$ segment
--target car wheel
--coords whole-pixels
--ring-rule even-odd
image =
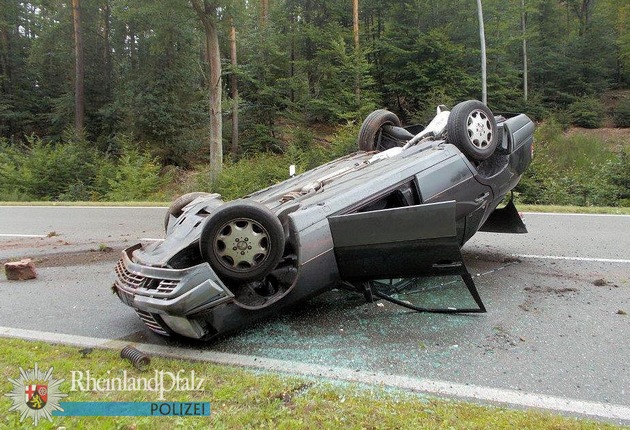
[[[383,134],[382,126],[389,125],[400,127],[401,123],[400,119],[393,113],[384,109],[379,109],[368,115],[364,121],[360,129],[358,139],[358,146],[360,150],[367,151],[382,151],[398,145],[393,139],[387,139]]]
[[[167,230],[170,218],[171,215],[177,218],[182,214],[182,209],[197,198],[204,196],[210,196],[210,193],[202,192],[191,192],[183,195],[174,200],[169,207],[165,215],[164,222],[164,227],[165,231]]]
[[[204,259],[208,261],[217,274],[231,280],[247,282],[261,279],[274,269],[282,257],[285,243],[283,227],[278,217],[265,206],[257,202],[240,200],[225,204],[217,209],[207,220],[202,230],[200,238],[200,251]]]
[[[470,100],[458,104],[451,110],[447,125],[447,140],[459,148],[465,154],[474,160],[481,161],[490,157],[493,153],[498,143],[497,125],[493,114],[487,106],[481,102],[476,100]]]

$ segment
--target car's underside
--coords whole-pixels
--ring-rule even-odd
[[[165,241],[127,249],[118,265],[114,290],[123,302],[134,308],[149,328],[161,334],[179,334],[187,337],[209,339],[239,328],[324,291],[341,287],[364,294],[369,301],[378,296],[418,310],[446,312],[476,312],[485,310],[460,253],[461,246],[485,224],[490,231],[526,232],[511,200],[505,208],[494,210],[515,186],[531,159],[533,124],[525,115],[495,118],[484,105],[469,100],[449,111],[439,109],[435,119],[425,128],[402,127],[396,116],[386,111],[376,111],[366,119],[359,134],[359,152],[331,162],[246,197],[225,203],[218,194],[190,193],[171,204],[165,219]],[[460,276],[475,300],[476,307],[430,308],[408,304],[388,294],[390,286],[399,290],[410,278],[451,275]],[[382,279],[398,279],[394,282],[378,282]]]

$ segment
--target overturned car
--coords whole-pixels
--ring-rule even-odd
[[[461,275],[480,309],[447,309],[451,312],[486,311],[459,252],[462,245],[480,230],[522,233],[527,232],[511,201],[505,208],[495,209],[516,185],[532,159],[534,123],[524,114],[496,116],[483,103],[473,100],[458,104],[450,111],[441,105],[428,127],[403,127],[396,114],[380,109],[367,116],[358,135],[359,152],[341,158],[235,201],[224,202],[218,194],[190,193],[174,201],[165,216],[166,239],[146,246],[139,244],[124,250],[117,267],[113,289],[123,303],[133,308],[143,322],[155,333],[207,340],[238,329],[322,292],[342,286],[367,296],[389,298],[372,281],[387,279],[407,279],[424,276]]]

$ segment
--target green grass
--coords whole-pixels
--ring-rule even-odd
[[[103,206],[126,207],[167,207],[171,203],[168,201],[139,201],[115,202],[101,201],[97,202],[93,201],[61,201],[57,202],[43,201],[31,201],[27,202],[19,201],[8,201],[4,202],[0,202],[0,206],[68,206],[72,207],[83,206],[92,206],[96,207]]]
[[[61,386],[61,391],[69,394],[65,401],[156,401],[157,394],[135,391],[111,393],[71,391],[71,370],[90,371],[93,377],[100,378],[118,376],[125,369],[130,377],[151,376],[156,369],[175,372],[182,370],[188,375],[193,369],[197,377],[205,379],[204,392],[167,392],[165,401],[186,401],[211,402],[212,416],[205,417],[53,417],[53,423],[42,421],[37,428],[48,429],[187,429],[206,428],[221,429],[254,428],[291,429],[335,429],[340,428],[373,429],[554,429],[562,430],[583,429],[614,429],[619,427],[607,424],[568,418],[532,411],[519,411],[430,398],[398,390],[327,381],[247,370],[234,367],[153,357],[150,366],[144,373],[135,369],[115,351],[95,349],[86,355],[80,353],[79,348],[13,339],[0,339],[0,391],[7,393],[13,388],[8,378],[18,378],[18,366],[28,371],[37,363],[42,370],[54,367],[52,378],[65,380]],[[11,402],[9,398],[0,395],[0,429],[33,428],[30,420],[20,423],[17,412],[7,412]]]
[[[630,207],[605,207],[583,206],[570,206],[548,205],[533,205],[517,204],[517,208],[521,211],[530,212],[553,213],[570,213],[593,214],[603,214],[626,215],[630,215]]]

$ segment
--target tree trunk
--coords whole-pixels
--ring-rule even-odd
[[[482,83],[482,102],[487,105],[487,69],[486,48],[485,35],[483,15],[482,6],[481,0],[477,0],[477,4],[479,21],[479,30],[481,46],[481,61]]]
[[[216,180],[221,172],[222,168],[223,149],[222,148],[222,127],[221,104],[222,92],[221,69],[221,63],[217,28],[216,23],[217,5],[211,5],[206,2],[202,4],[201,0],[191,0],[192,5],[203,25],[205,40],[205,54],[209,64],[208,84],[209,98],[210,130],[208,139],[210,150],[210,177],[212,181]]]
[[[74,32],[75,64],[75,128],[77,133],[83,135],[84,125],[85,108],[84,99],[84,65],[83,42],[81,19],[81,11],[80,0],[72,0],[72,9]]]
[[[0,79],[0,99],[5,97],[10,101],[13,97],[13,90],[14,84],[12,80],[13,76],[12,53],[12,42],[10,24],[9,20],[1,19],[0,17],[0,76],[5,79]],[[7,118],[5,116],[2,120],[7,124],[7,136],[13,137],[15,124],[20,124],[12,118]]]
[[[103,11],[103,38],[104,42],[103,53],[103,61],[105,69],[105,75],[108,99],[112,98],[113,76],[113,70],[112,53],[110,37],[111,37],[111,9],[109,0],[105,0]]]
[[[126,43],[129,48],[129,54],[130,62],[132,70],[137,70],[139,65],[139,61],[138,56],[136,40],[135,27],[133,21],[127,25],[127,32]]]
[[[222,117],[221,113],[222,93],[221,64],[218,35],[215,23],[212,21],[207,34],[207,39],[210,70],[209,80],[210,122],[210,175],[212,180],[215,180],[221,172],[223,155],[222,144]]]
[[[295,91],[293,83],[294,78],[295,74],[295,63],[296,55],[295,57],[296,45],[295,41],[296,25],[296,18],[292,11],[291,13],[290,22],[290,33],[291,31],[290,40],[290,83],[291,81],[290,90],[290,101],[293,103],[295,100]]]
[[[358,0],[353,0],[353,27],[354,43],[355,49],[359,49],[359,5]]]
[[[579,35],[583,36],[589,31],[595,2],[595,0],[582,0],[574,4],[574,10],[577,17],[580,23]]]
[[[359,4],[358,0],[353,0],[353,23],[354,45],[355,51],[356,61],[359,61],[359,54],[360,56],[359,47]],[[360,96],[361,78],[360,69],[358,69],[355,78],[355,95],[357,106],[357,108],[360,104]]]
[[[524,101],[527,102],[528,98],[528,65],[527,42],[526,28],[527,18],[525,6],[525,0],[521,0],[522,13],[521,18],[521,23],[523,39],[522,41],[523,59],[523,87]]]
[[[8,26],[3,25],[4,23],[0,21],[0,74],[6,78],[2,80],[3,89],[7,94],[10,92],[12,75],[11,64],[10,60],[11,56],[11,45]]]
[[[269,0],[261,0],[261,26],[264,27],[266,26],[268,21],[269,7]]]
[[[239,101],[238,84],[236,70],[238,65],[237,60],[236,29],[232,20],[230,37],[231,53],[231,64],[233,69],[231,75],[231,95],[233,104],[232,109],[232,134],[231,151],[233,155],[236,155],[238,151],[239,139]]]

